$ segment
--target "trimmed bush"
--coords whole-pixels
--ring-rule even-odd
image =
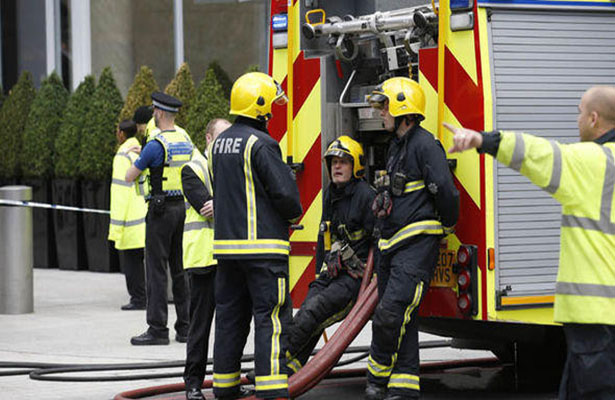
[[[187,63],[183,63],[172,81],[169,83],[165,89],[165,93],[166,93],[179,99],[183,104],[178,113],[175,120],[175,124],[186,129],[190,107],[193,102],[196,95],[196,91],[192,75],[189,67]]]
[[[250,65],[249,65],[246,71],[246,73],[253,72],[261,72],[258,64],[252,64]],[[280,82],[279,82],[280,84],[282,83]]]
[[[20,174],[21,170],[20,165],[20,159],[21,145],[25,126],[32,102],[36,96],[36,92],[32,80],[30,72],[24,71],[17,82],[10,91],[0,113],[0,140],[3,145],[3,153],[0,159],[0,178],[17,178]]]
[[[132,119],[135,111],[138,107],[151,104],[151,94],[155,91],[159,91],[159,87],[155,80],[152,70],[146,66],[142,66],[136,76],[133,83],[129,89],[126,100],[120,113],[118,120],[118,122],[127,119]]]
[[[54,71],[50,76],[43,80],[41,87],[32,104],[26,124],[22,149],[22,158],[23,176],[28,177],[49,178],[53,176],[54,170],[53,162],[54,158],[55,141],[62,119],[68,96],[67,92],[60,77]]]
[[[3,104],[6,97],[4,93],[4,91],[2,86],[0,83],[0,108],[1,108]]]
[[[230,95],[233,83],[229,76],[226,72],[221,66],[217,60],[215,60],[208,65],[208,69],[212,69],[215,75],[217,80],[221,87],[224,94],[224,96],[227,100],[230,99]]]
[[[111,177],[112,161],[115,152],[116,142],[115,131],[119,113],[123,103],[121,95],[117,87],[110,67],[105,67],[102,72],[99,81],[92,98],[91,104],[86,116],[80,148],[79,172],[81,177],[90,180],[106,180]]]
[[[55,159],[54,161],[56,178],[63,178],[72,179],[78,177],[78,167],[80,156],[80,146],[83,129],[95,89],[95,79],[92,75],[88,75],[69,98],[64,115],[55,144]]]
[[[207,124],[212,118],[229,118],[229,101],[225,98],[221,87],[217,80],[213,69],[209,68],[206,72],[205,77],[200,83],[197,89],[196,99],[192,105],[188,117],[188,130],[191,134],[194,142],[200,151],[204,151],[206,145],[206,141],[204,132]]]

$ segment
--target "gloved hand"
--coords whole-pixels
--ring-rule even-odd
[[[327,266],[327,270],[328,274],[331,278],[336,278],[339,274],[343,267],[343,265],[340,252],[331,250],[325,258],[325,262]]]
[[[381,219],[385,218],[391,213],[393,203],[390,195],[388,191],[383,191],[378,193],[374,200],[372,204],[372,211],[375,217]]]
[[[357,258],[355,262],[347,263],[349,264],[347,270],[348,275],[355,279],[362,278],[365,270],[365,264],[363,263]]]

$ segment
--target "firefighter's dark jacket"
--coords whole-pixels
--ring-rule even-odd
[[[289,239],[289,223],[301,216],[302,212],[298,189],[290,167],[283,162],[279,145],[267,132],[264,123],[244,117],[238,117],[233,125],[221,134],[211,146],[214,196],[214,257],[218,259],[241,259],[268,258],[287,259],[290,250]]]
[[[403,193],[397,196],[392,194],[393,205],[391,213],[384,221],[382,228],[382,238],[379,242],[379,248],[384,252],[397,248],[413,236],[420,234],[434,234],[439,235],[449,233],[457,222],[459,211],[459,194],[454,184],[446,158],[446,154],[440,142],[436,140],[432,134],[417,124],[411,128],[401,139],[396,136],[391,140],[387,154],[387,172],[391,178],[397,173],[405,174],[405,183]]]
[[[371,208],[376,193],[366,181],[353,178],[347,185],[339,188],[332,183],[324,190],[323,210],[321,222],[330,221],[330,229],[332,233],[332,242],[337,239],[344,240],[338,233],[338,228],[343,225],[349,236],[347,240],[359,259],[366,261],[371,243],[374,224],[374,218]],[[323,232],[320,232],[318,237],[316,259],[317,271],[320,271],[326,253],[324,247]]]

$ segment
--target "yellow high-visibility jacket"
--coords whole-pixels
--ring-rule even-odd
[[[185,198],[186,211],[186,215],[183,234],[183,264],[185,269],[201,267],[210,267],[217,264],[217,261],[213,259],[214,224],[213,217],[206,218],[200,215],[199,210],[195,210]],[[213,194],[211,179],[208,169],[206,158],[195,148],[192,160],[181,168],[189,168],[196,174],[203,183],[210,194]]]
[[[554,319],[558,322],[615,325],[615,216],[614,212],[615,166],[615,143],[609,142],[602,145],[592,142],[584,142],[572,144],[562,144],[526,134],[511,132],[501,132],[501,142],[496,156],[497,160],[526,176],[535,184],[551,194],[563,206],[562,213],[560,249],[560,262],[556,285]]]
[[[115,248],[121,250],[143,248],[145,244],[145,216],[147,211],[147,207],[143,197],[137,195],[133,183],[125,182],[125,176],[128,169],[139,156],[135,153],[128,153],[127,149],[133,146],[139,145],[138,140],[133,137],[125,141],[119,148],[114,158],[113,163],[112,181],[110,192],[110,207],[111,215],[108,239],[115,242]]]

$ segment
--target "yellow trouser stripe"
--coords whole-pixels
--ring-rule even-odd
[[[280,371],[280,337],[282,329],[281,322],[279,318],[279,314],[281,307],[285,301],[285,278],[278,278],[278,302],[274,308],[271,317],[273,329],[271,341],[271,376],[279,375]]]
[[[420,390],[419,377],[415,375],[407,374],[392,374],[389,380],[388,387],[391,388],[402,388],[407,389]]]
[[[402,228],[389,239],[379,239],[378,245],[380,250],[387,250],[404,240],[410,237],[422,234],[432,234],[439,235],[443,233],[443,228],[440,222],[436,220],[426,220],[409,224]]]
[[[223,374],[214,372],[213,377],[214,382],[213,383],[214,387],[221,388],[227,388],[236,386],[240,384],[240,371],[232,373],[225,373]]]
[[[284,389],[288,389],[288,378],[286,374],[275,374],[277,375],[261,376],[256,376],[255,381],[255,387],[257,391],[273,390]]]
[[[405,330],[406,325],[410,322],[411,318],[411,314],[418,305],[421,298],[422,293],[423,289],[423,282],[421,281],[417,286],[415,292],[413,300],[407,308],[404,314],[404,320],[400,331],[400,335],[398,339],[398,344],[397,348],[399,349],[402,340],[405,334],[406,328]]]
[[[257,140],[256,136],[251,135],[247,142],[244,152],[244,159],[245,187],[247,211],[247,224],[248,232],[247,236],[249,240],[254,240],[257,236],[257,217],[256,202],[254,184],[251,167],[251,150],[255,141]]]
[[[389,366],[387,366],[380,364],[372,358],[371,354],[368,358],[368,369],[370,373],[374,376],[379,377],[390,377],[393,367],[393,363]]]

